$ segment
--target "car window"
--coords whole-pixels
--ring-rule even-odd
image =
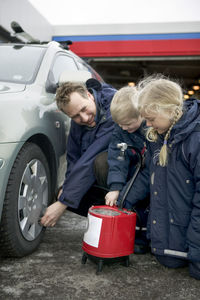
[[[38,71],[42,58],[46,50],[45,48],[39,47],[19,45],[12,46],[10,45],[2,45],[0,48],[0,81],[3,81],[17,83],[32,83],[34,80]]]
[[[75,61],[72,57],[65,55],[60,55],[58,56],[57,56],[54,62],[52,69],[52,71],[55,82],[58,82],[60,76],[63,71],[68,70],[74,71],[78,70],[78,66],[77,68]]]

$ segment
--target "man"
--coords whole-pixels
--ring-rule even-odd
[[[102,185],[106,182],[107,170],[107,157],[105,153],[107,150],[114,126],[110,112],[110,103],[116,91],[115,89],[108,85],[100,82],[94,79],[88,79],[86,84],[71,82],[64,83],[58,88],[56,96],[57,106],[60,109],[71,118],[71,126],[67,144],[67,170],[64,183],[61,191],[58,196],[58,200],[48,207],[44,215],[41,219],[41,224],[46,227],[55,225],[58,220],[67,208],[81,215],[87,215],[87,211],[94,201],[90,199],[88,192],[92,186],[96,181]]]

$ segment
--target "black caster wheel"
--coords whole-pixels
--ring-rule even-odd
[[[125,266],[128,267],[129,267],[130,263],[129,257],[130,256],[126,257],[125,262]]]
[[[100,259],[97,265],[97,268],[96,275],[99,275],[102,270],[103,266],[103,261],[104,260]]]
[[[81,263],[84,264],[86,264],[87,259],[87,255],[84,253],[82,257]]]

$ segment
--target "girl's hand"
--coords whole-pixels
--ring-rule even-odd
[[[107,193],[105,197],[105,199],[106,205],[107,205],[111,206],[116,205],[119,194],[119,191],[111,191]]]

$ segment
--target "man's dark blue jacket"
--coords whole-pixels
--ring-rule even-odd
[[[94,183],[95,179],[93,168],[93,163],[95,158],[98,154],[107,150],[111,137],[114,126],[114,123],[111,117],[110,110],[110,103],[116,91],[114,88],[104,83],[102,84],[96,84],[94,80],[89,80],[86,85],[90,93],[92,93],[95,99],[97,109],[97,113],[95,119],[96,125],[93,129],[86,126],[76,124],[72,119],[71,126],[67,144],[67,170],[63,187],[63,191],[59,199],[59,201],[70,207],[74,208],[78,207],[82,198]]]
[[[200,262],[200,101],[193,99],[185,101],[183,115],[177,123],[172,128],[168,142],[168,147],[170,151],[168,163],[166,167],[161,167],[158,162],[159,152],[163,144],[163,138],[161,135],[156,143],[153,142],[148,144],[146,168],[139,174],[134,184],[125,201],[125,207],[129,208],[142,199],[143,199],[150,189],[150,210],[148,224],[148,236],[151,240],[152,253],[159,255],[167,255],[187,259],[193,262]]]
[[[120,155],[120,150],[117,146],[118,143],[125,143],[133,147],[132,149],[136,148],[142,151],[144,147],[145,141],[144,123],[143,122],[136,132],[130,133],[127,131],[122,129],[119,125],[116,124],[113,132],[111,141],[108,150],[108,160],[109,168],[108,179],[107,181],[110,191],[117,191],[115,190],[121,191],[124,186],[130,178],[134,171],[133,169],[135,164],[137,163],[137,155],[129,148],[125,151],[124,156],[124,160],[119,160],[118,158]]]

